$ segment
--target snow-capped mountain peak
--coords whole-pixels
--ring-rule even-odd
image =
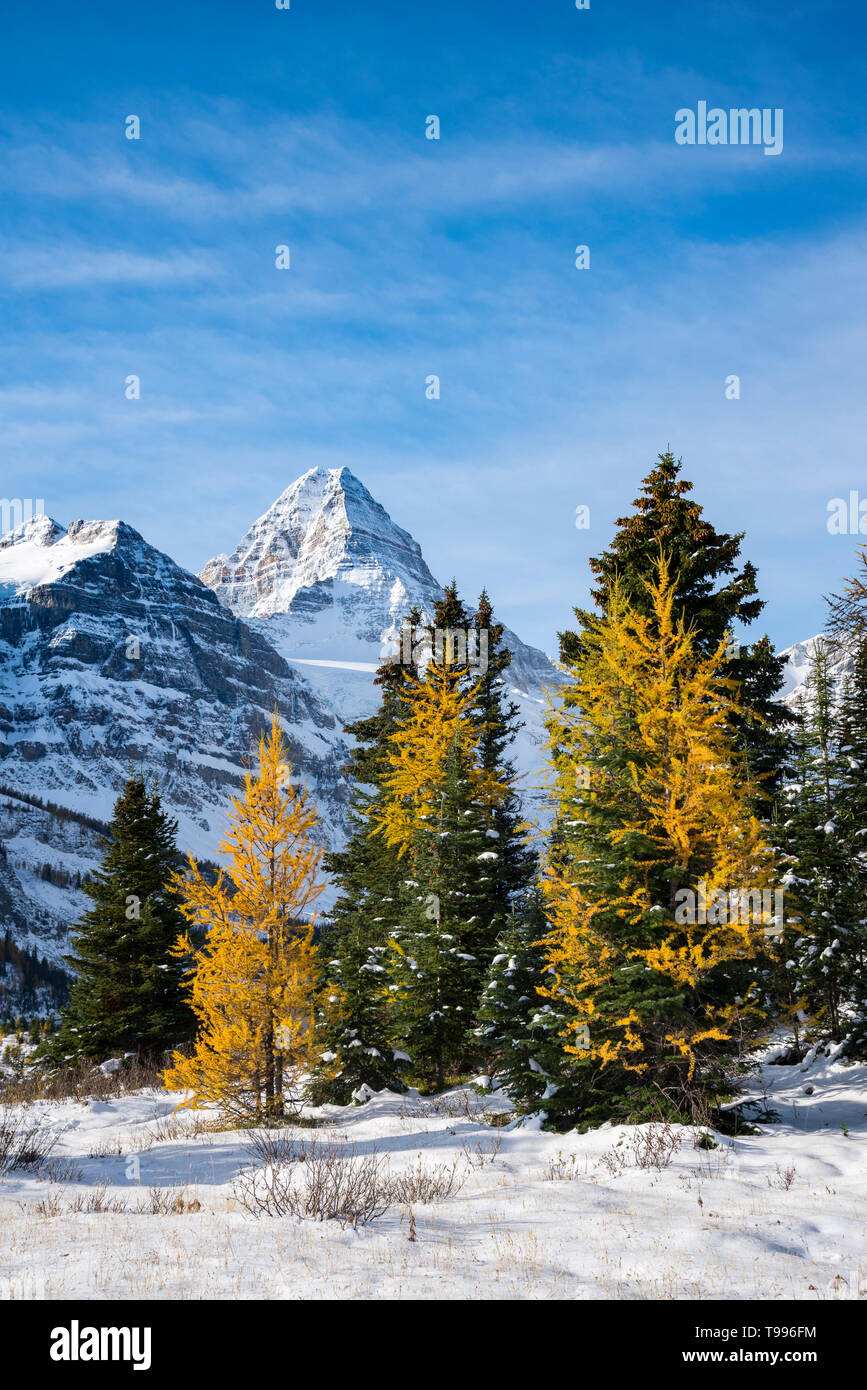
[[[332,470],[312,469],[294,482],[250,528],[230,556],[219,555],[207,564],[199,576],[236,615],[256,626],[287,660],[349,669],[367,666],[368,674],[395,649],[400,629],[411,608],[418,608],[428,623],[444,591],[424,561],[419,543],[393,519],[347,467]],[[541,697],[541,685],[559,681],[558,673],[544,654],[526,645],[508,629],[504,639],[513,653],[511,677],[519,691]],[[346,704],[339,712],[349,714]]]
[[[418,608],[429,625],[444,591],[426,564],[417,541],[394,521],[348,468],[311,470],[293,483],[249,529],[231,556],[217,556],[199,576],[235,614],[282,655],[340,720],[350,723],[375,712],[381,694],[372,677],[378,665],[399,650],[399,632],[411,609]],[[563,677],[542,651],[529,647],[507,628],[502,635],[512,657],[507,680],[525,725],[512,752],[524,779],[522,789],[528,817],[540,812],[543,799],[538,780],[541,747],[544,742],[545,687],[557,685]]]
[[[366,589],[377,612],[384,605],[391,619],[400,620],[409,602],[433,600],[440,590],[423,559],[417,542],[395,522],[347,467],[330,470],[314,468],[295,481],[249,529],[230,556],[219,555],[207,564],[199,577],[239,616],[261,620],[289,613],[312,616],[335,604],[340,618],[342,585],[352,586],[348,595],[356,600],[349,623],[337,623],[330,635],[338,641],[342,638],[354,647],[359,637],[378,646],[382,639],[358,610],[357,602]]]
[[[23,597],[36,587],[55,582],[82,560],[110,550],[117,544],[121,533],[140,539],[131,528],[118,521],[75,521],[66,529],[45,513],[21,523],[0,540],[0,597]]]
[[[822,633],[794,644],[779,654],[787,658],[783,673],[784,683],[779,698],[781,702],[796,713],[802,712],[806,686],[819,644],[824,643],[828,648],[830,658],[828,670],[836,689],[840,690],[852,673],[854,666],[853,655],[851,651],[832,642],[826,634]]]

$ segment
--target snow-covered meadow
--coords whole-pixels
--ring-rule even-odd
[[[52,1156],[40,1173],[17,1169],[0,1178],[0,1297],[58,1299],[426,1298],[795,1299],[829,1301],[867,1297],[867,1204],[864,1199],[867,1144],[867,1068],[820,1056],[794,1067],[766,1065],[750,1088],[758,1134],[731,1139],[716,1134],[716,1148],[695,1147],[696,1130],[605,1126],[590,1133],[560,1136],[512,1123],[506,1098],[471,1087],[428,1098],[380,1093],[363,1105],[310,1112],[317,1125],[286,1127],[298,1157],[291,1181],[302,1182],[305,1150],[320,1145],[352,1164],[378,1155],[380,1180],[403,1195],[368,1226],[249,1213],[239,1198],[238,1174],[254,1162],[248,1134],[217,1129],[215,1114],[174,1110],[179,1098],[154,1089],[104,1100],[40,1102],[0,1110],[41,1122],[58,1136]],[[429,1178],[451,1193],[431,1202],[411,1195]]]

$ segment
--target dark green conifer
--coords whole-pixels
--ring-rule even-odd
[[[484,809],[474,798],[465,751],[455,745],[450,755],[436,817],[418,833],[415,853],[404,861],[412,866],[404,885],[401,921],[393,936],[390,976],[400,1048],[411,1056],[413,1080],[438,1090],[473,1066],[478,1051],[473,1028],[483,982],[489,938],[484,912],[489,892],[484,876],[486,844]]]
[[[371,823],[383,796],[389,744],[399,706],[399,690],[407,678],[418,674],[413,663],[403,664],[406,646],[401,641],[397,652],[384,661],[374,678],[383,695],[378,712],[346,727],[354,746],[346,772],[351,788],[346,847],[325,857],[324,866],[336,882],[338,893],[324,925],[320,941],[325,988],[317,1011],[316,1064],[308,1092],[314,1103],[347,1104],[355,1094],[384,1089],[404,1090],[402,1057],[392,1045],[393,1009],[385,975],[388,943],[400,919],[405,868],[383,836],[371,834]],[[406,621],[410,627],[420,621],[420,615],[414,610]]]
[[[83,1058],[97,1060],[128,1052],[153,1057],[195,1035],[195,1019],[187,1004],[183,984],[184,963],[169,952],[186,927],[169,879],[181,864],[175,839],[178,824],[163,811],[156,785],[149,789],[142,773],[132,773],[115,805],[102,865],[82,888],[93,904],[75,930],[72,954],[65,959],[77,974],[57,1032],[47,1045],[47,1056],[56,1062]]]
[[[538,891],[533,891],[513,910],[498,943],[498,949],[490,965],[478,1015],[477,1036],[495,1083],[504,1086],[520,1115],[544,1110],[547,1115],[558,1108],[556,1098],[566,1064],[561,1033],[565,1022],[551,1000],[540,995],[538,989],[547,976],[546,949],[540,944],[548,929]]]
[[[787,755],[789,712],[774,699],[782,686],[784,659],[776,656],[767,635],[748,647],[737,642],[736,624],[752,625],[766,605],[758,596],[757,572],[752,563],[739,561],[744,533],[719,533],[704,516],[702,507],[691,497],[693,483],[681,477],[682,463],[667,449],[645,479],[631,514],[616,520],[618,529],[608,549],[589,562],[597,583],[591,594],[599,610],[606,606],[615,574],[621,577],[624,595],[638,611],[648,612],[646,583],[662,548],[670,558],[672,573],[678,575],[678,611],[693,625],[701,651],[715,650],[726,635],[731,634],[731,651],[727,674],[740,685],[740,702],[760,717],[743,722],[741,736],[751,775],[759,780],[765,796],[775,796]],[[581,643],[581,630],[560,633],[561,658],[566,662],[575,656]],[[575,608],[582,631],[592,615]]]
[[[846,872],[850,905],[845,940],[846,957],[847,1033],[846,1051],[849,1056],[867,1057],[867,639],[853,637],[854,651],[851,674],[844,685],[837,717],[839,769],[837,796],[837,820],[839,837],[846,860]]]

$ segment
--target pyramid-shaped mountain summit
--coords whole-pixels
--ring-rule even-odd
[[[218,555],[201,570],[200,578],[239,617],[257,627],[288,661],[373,668],[392,651],[405,615],[417,606],[429,621],[443,590],[428,567],[414,538],[392,520],[384,508],[347,467],[332,470],[312,469],[294,482],[246,532],[230,556]],[[506,641],[513,653],[511,680],[521,692],[540,694],[541,686],[559,678],[548,658],[507,630]]]

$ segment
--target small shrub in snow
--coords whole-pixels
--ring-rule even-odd
[[[57,1183],[75,1183],[83,1181],[83,1172],[74,1160],[66,1158],[50,1158],[40,1164],[38,1170],[38,1178]]]
[[[196,1196],[189,1197],[185,1190],[152,1186],[148,1191],[147,1198],[136,1208],[141,1214],[168,1215],[196,1213],[201,1210],[201,1204]]]
[[[8,1111],[0,1113],[0,1176],[13,1170],[40,1166],[49,1157],[57,1142],[57,1136],[40,1124]]]
[[[387,1161],[376,1151],[360,1155],[355,1148],[312,1141],[303,1145],[289,1136],[256,1135],[247,1147],[260,1162],[239,1172],[233,1191],[243,1208],[257,1216],[294,1216],[300,1219],[336,1220],[342,1225],[363,1226],[381,1217],[390,1207],[439,1202],[458,1194],[473,1167],[491,1160],[489,1151],[472,1157],[465,1147],[465,1164],[459,1160],[426,1168],[421,1155],[414,1166],[395,1176],[390,1172]]]
[[[451,1165],[442,1164],[426,1169],[420,1155],[416,1165],[405,1172],[389,1179],[388,1192],[390,1205],[401,1205],[410,1206],[414,1203],[425,1205],[444,1200],[456,1195],[462,1188],[468,1175],[468,1170],[459,1171],[459,1162],[456,1158]]]
[[[68,1206],[59,1190],[50,1192],[32,1208],[41,1217],[51,1219],[61,1214]],[[22,1203],[22,1209],[26,1209]]]
[[[125,1154],[126,1148],[120,1139],[116,1139],[101,1140],[91,1146],[88,1152],[88,1158],[92,1159],[121,1156]]]
[[[69,1213],[97,1214],[118,1213],[125,1213],[128,1209],[126,1198],[121,1195],[109,1195],[108,1182],[101,1182],[81,1193],[76,1194],[69,1202],[67,1209]]]
[[[628,1155],[619,1148],[612,1148],[600,1155],[599,1161],[612,1177],[620,1176],[628,1165]]]
[[[772,1176],[768,1175],[767,1180],[768,1186],[774,1188],[787,1191],[790,1189],[797,1175],[797,1171],[794,1164],[782,1170],[778,1163],[775,1167],[775,1174]]]
[[[292,1164],[304,1160],[307,1146],[292,1136],[278,1131],[255,1131],[248,1140],[246,1147],[254,1161],[254,1166],[267,1167],[275,1167]]]
[[[123,1194],[109,1194],[108,1184],[104,1182],[66,1199],[60,1191],[52,1190],[32,1208],[39,1215],[46,1218],[79,1214],[101,1214],[175,1215],[199,1212],[203,1207],[195,1195],[190,1197],[184,1189],[151,1187],[144,1198],[132,1205]]]
[[[600,1155],[600,1162],[612,1176],[618,1176],[630,1166],[661,1171],[669,1166],[675,1153],[682,1147],[686,1131],[665,1121],[635,1129],[627,1145],[622,1139],[618,1145]]]
[[[556,1158],[550,1160],[544,1174],[545,1181],[570,1181],[580,1176],[584,1177],[588,1176],[589,1155],[584,1155],[583,1169],[579,1170],[579,1157],[575,1154],[565,1154],[560,1150]]]
[[[476,1142],[472,1147],[465,1141],[462,1146],[462,1151],[468,1163],[472,1168],[481,1169],[488,1163],[492,1163],[497,1156],[503,1141],[503,1132],[498,1132],[488,1140]]]
[[[646,1169],[650,1168],[661,1170],[668,1167],[674,1155],[682,1146],[685,1136],[683,1129],[675,1127],[667,1121],[659,1124],[652,1124],[637,1131],[633,1136],[631,1145],[636,1167]]]
[[[366,1225],[381,1217],[391,1204],[385,1162],[377,1152],[360,1155],[355,1150],[311,1140],[297,1156],[297,1160],[243,1169],[234,1183],[235,1196],[244,1208],[255,1215],[285,1216],[292,1215],[300,1219],[335,1220],[342,1226]]]
[[[93,1214],[122,1213],[128,1210],[126,1200],[121,1196],[108,1196],[108,1183],[100,1183],[68,1200],[58,1191],[51,1191],[32,1208],[38,1215],[48,1218],[73,1214]]]

